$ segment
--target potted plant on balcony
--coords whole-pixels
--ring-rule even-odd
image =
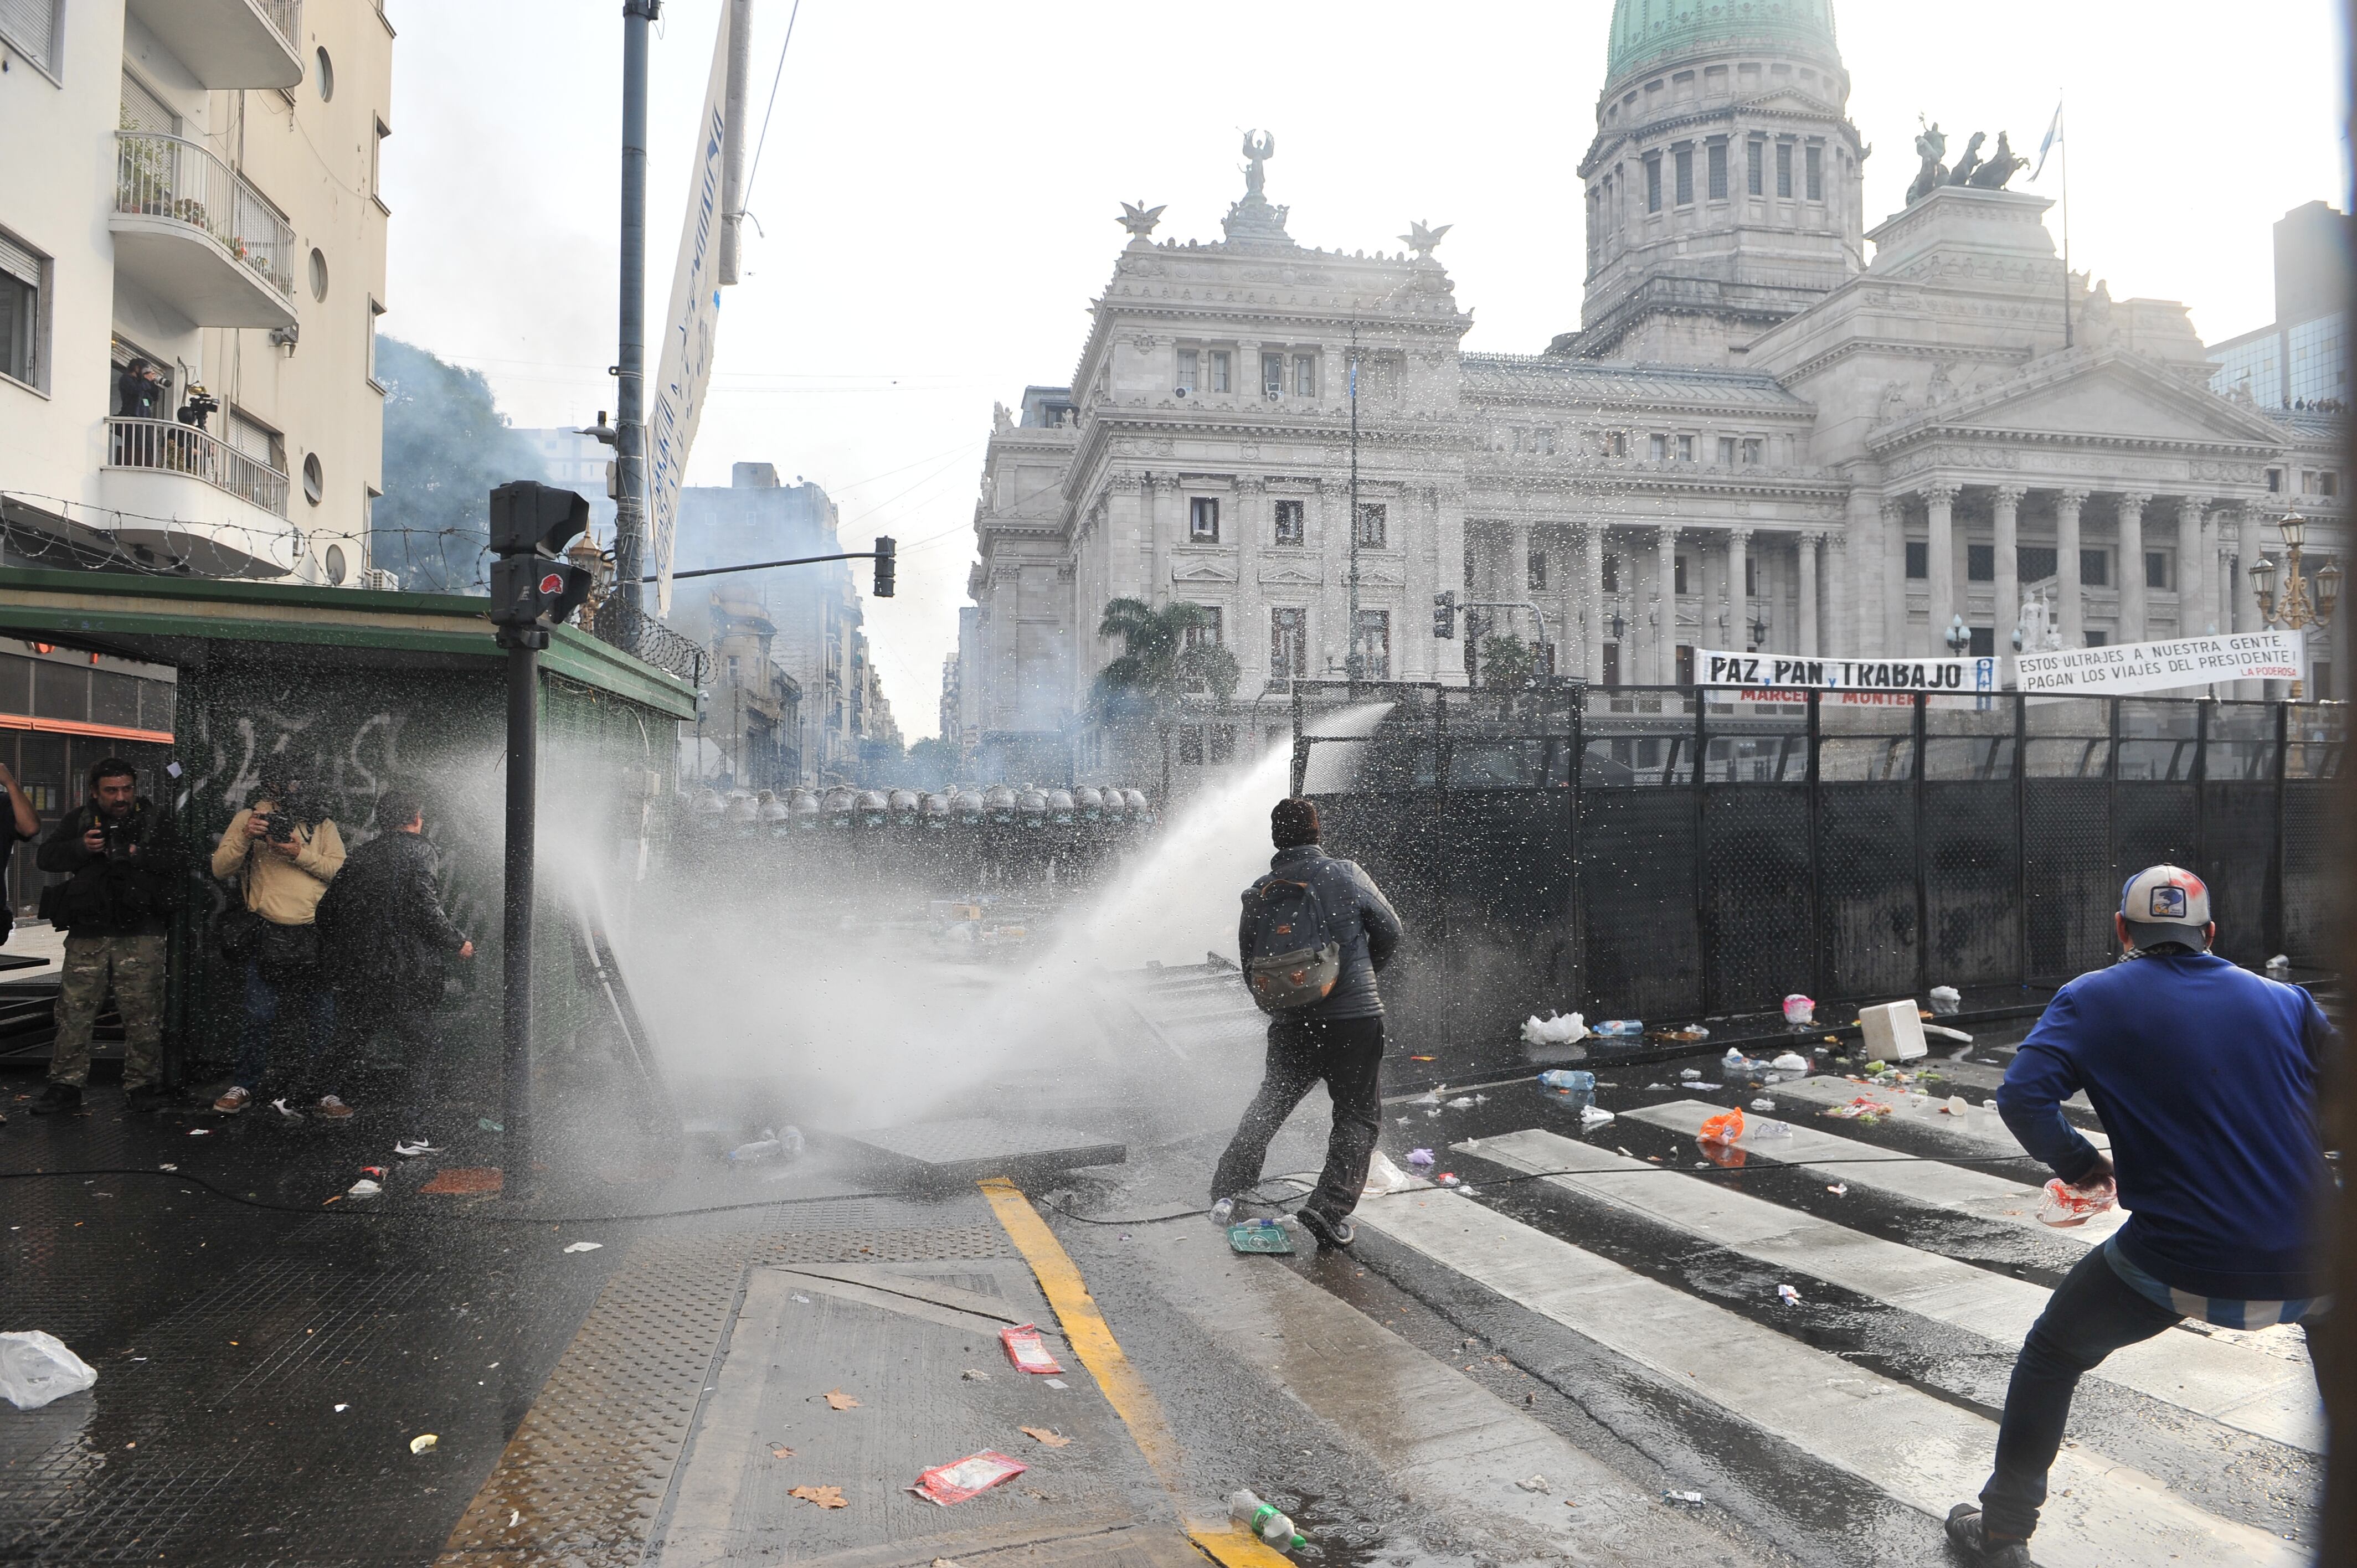
[[[205,205],[195,198],[184,197],[170,202],[170,215],[194,227],[210,231]]]
[[[123,140],[119,163],[117,209],[122,212],[162,216],[171,214],[171,192],[175,185],[176,160],[168,142],[154,136],[135,134]],[[135,134],[140,130],[126,113],[121,114],[118,129]]]

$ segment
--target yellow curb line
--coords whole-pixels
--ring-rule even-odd
[[[1072,1349],[1090,1372],[1179,1509],[1193,1543],[1225,1568],[1294,1568],[1290,1559],[1229,1522],[1194,1520],[1185,1503],[1180,1448],[1154,1394],[1127,1361],[1074,1263],[1025,1196],[1009,1179],[993,1176],[977,1184],[1012,1241],[1031,1268]]]

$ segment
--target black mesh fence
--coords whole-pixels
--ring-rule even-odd
[[[1319,800],[1329,846],[1367,865],[1407,919],[1414,940],[1386,985],[1407,1027],[1426,1038],[1491,1037],[1548,1008],[1653,1020],[1768,1011],[1792,991],[1837,1002],[1924,993],[1933,984],[1994,990],[2053,984],[2109,961],[2119,884],[2142,865],[2173,861],[2211,883],[2222,954],[2255,967],[2277,951],[2305,962],[2321,958],[2332,922],[2329,797],[2345,739],[2339,704],[2071,698],[1750,694],[1680,689],[1558,687],[1507,697],[1415,686],[1298,683],[1295,788]]]

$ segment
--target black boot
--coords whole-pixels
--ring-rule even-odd
[[[162,1085],[149,1083],[127,1090],[125,1096],[126,1110],[133,1114],[153,1113],[164,1109],[173,1101],[171,1092]]]
[[[57,1112],[79,1112],[82,1107],[82,1090],[77,1086],[50,1081],[30,1107],[33,1115],[43,1116]]]
[[[1966,1553],[1968,1561],[1989,1568],[2034,1568],[2025,1541],[1994,1541],[1986,1535],[1981,1510],[1968,1503],[1961,1503],[1953,1508],[1944,1524],[1948,1540]]]

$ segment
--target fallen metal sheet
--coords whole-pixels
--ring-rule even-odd
[[[1056,1125],[972,1118],[829,1134],[858,1161],[883,1177],[927,1189],[965,1187],[986,1176],[1004,1176],[1023,1182],[1087,1166],[1126,1163],[1126,1146],[1094,1133]]]

